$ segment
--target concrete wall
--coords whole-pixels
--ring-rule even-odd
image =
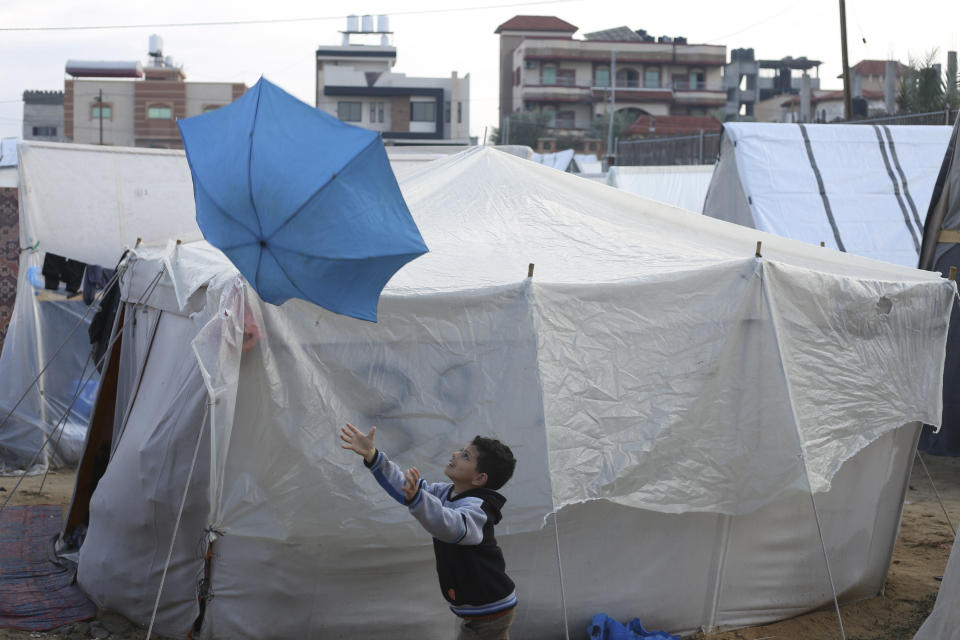
[[[222,83],[186,83],[186,118],[204,113],[208,107],[223,106],[232,103],[232,84]]]
[[[40,140],[60,142],[68,141],[64,129],[64,104],[29,104],[24,104],[23,119],[23,140]],[[56,136],[33,135],[33,127],[56,127]]]

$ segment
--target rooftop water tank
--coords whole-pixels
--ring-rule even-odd
[[[162,37],[156,34],[149,35],[148,54],[152,56],[162,56],[163,42]]]
[[[389,15],[379,15],[377,18],[377,22],[378,26],[377,30],[382,33],[390,31],[389,24]]]
[[[349,32],[354,32],[358,31],[359,19],[357,15],[352,14],[347,16],[347,26],[346,30]]]
[[[361,32],[373,32],[374,28],[373,15],[362,15],[362,25]]]

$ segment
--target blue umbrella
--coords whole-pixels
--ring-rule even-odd
[[[264,78],[231,105],[178,122],[193,180],[197,221],[206,240],[223,251],[265,301],[278,305],[292,297],[308,300],[337,313],[376,322],[378,296],[396,270],[428,251],[403,199],[378,133],[349,125],[298,100]]]

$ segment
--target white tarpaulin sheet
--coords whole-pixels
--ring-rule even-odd
[[[820,244],[857,255],[911,267],[917,265],[926,211],[951,132],[950,126],[935,126],[742,123],[725,123],[719,160],[704,204],[703,214],[816,245]]]
[[[607,184],[640,196],[697,213],[702,213],[704,201],[713,173],[714,165],[692,165],[688,166],[611,166],[607,174]]]
[[[839,592],[858,597],[876,593],[885,573],[917,430],[902,425],[939,420],[941,368],[954,284],[932,274],[832,252],[692,214],[485,148],[437,161],[400,184],[430,252],[399,271],[381,297],[378,324],[355,321],[294,299],[277,308],[261,302],[219,252],[202,243],[139,251],[124,282],[125,300],[148,299],[138,323],[156,327],[156,341],[146,362],[119,444],[91,505],[90,529],[80,557],[79,581],[97,602],[143,621],[153,600],[140,585],[156,585],[183,485],[196,438],[208,432],[161,607],[158,630],[178,635],[196,612],[197,547],[210,531],[217,541],[211,598],[203,628],[206,637],[299,637],[371,632],[388,624],[390,637],[442,638],[444,607],[433,580],[430,543],[417,524],[380,489],[354,455],[341,451],[335,432],[344,421],[378,426],[377,444],[402,466],[418,465],[425,472],[479,432],[507,441],[519,460],[499,533],[521,600],[516,637],[559,637],[565,610],[575,631],[600,610],[675,630],[776,619],[822,605],[831,598],[809,492],[818,494]],[[124,348],[146,353],[146,339],[125,328]],[[200,429],[204,413],[201,383],[211,400],[208,431]],[[163,266],[167,272],[154,291],[149,285]],[[556,577],[566,572],[564,599]]]

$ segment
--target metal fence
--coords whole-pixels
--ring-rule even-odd
[[[693,135],[625,140],[618,141],[616,147],[616,164],[630,166],[679,165],[714,164],[719,154],[721,134],[711,133],[702,133],[698,135]],[[945,125],[952,126],[960,115],[960,109],[945,109],[941,111],[916,114],[906,114],[835,122],[830,124],[881,124],[904,125]]]

